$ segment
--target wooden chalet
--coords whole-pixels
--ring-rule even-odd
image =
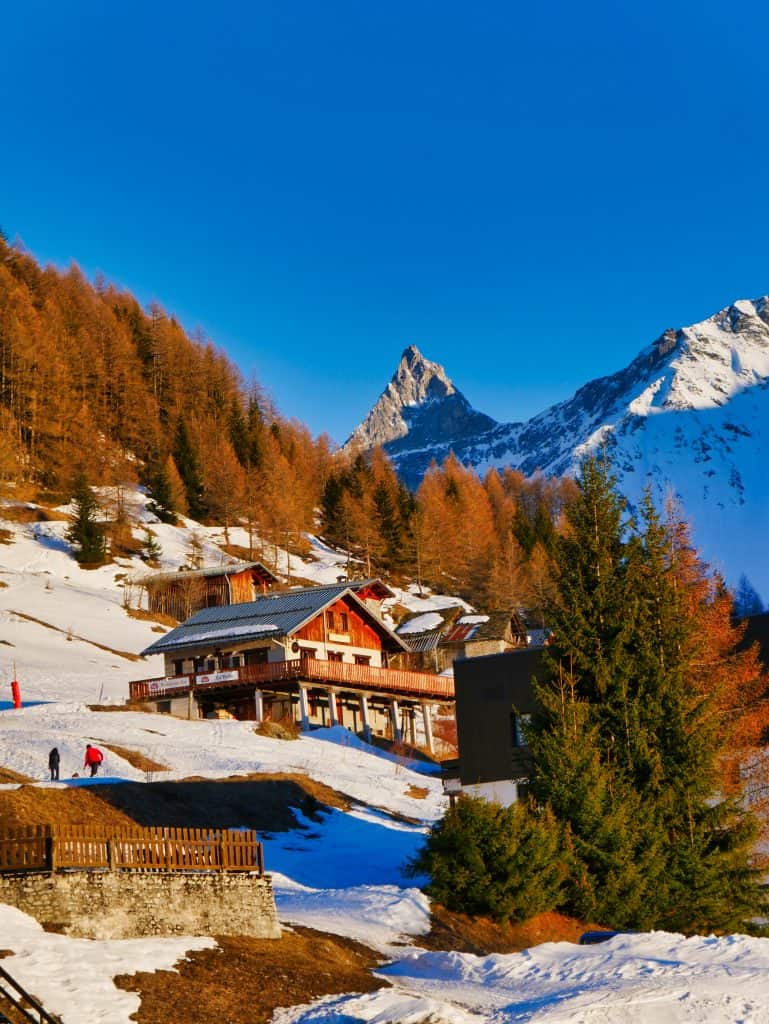
[[[193,570],[147,575],[134,582],[147,591],[147,607],[150,612],[162,614],[182,621],[203,608],[224,606],[252,602],[261,593],[265,593],[279,582],[277,577],[260,562],[240,562],[232,564]]]
[[[399,739],[405,730],[415,737],[414,710],[453,700],[453,683],[426,673],[410,672],[392,667],[408,648],[383,620],[378,610],[382,599],[392,593],[381,581],[367,580],[266,594],[249,603],[202,609],[155,642],[142,653],[163,655],[164,676],[130,683],[130,700],[154,704],[156,709],[183,717],[228,716],[260,722],[265,718],[298,720],[304,729],[316,725],[344,724],[370,738],[373,731]],[[427,746],[433,746],[427,712],[423,713]]]

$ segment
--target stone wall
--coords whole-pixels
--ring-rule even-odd
[[[270,877],[243,872],[186,872],[66,871],[0,875],[0,901],[14,906],[35,918],[46,928],[76,937],[102,939],[181,935],[240,935],[279,939],[280,934]]]

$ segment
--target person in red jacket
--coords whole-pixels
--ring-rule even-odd
[[[104,761],[103,753],[97,747],[87,744],[85,753],[84,768],[90,767],[91,778],[96,775],[100,764]]]

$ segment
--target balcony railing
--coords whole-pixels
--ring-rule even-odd
[[[229,689],[254,684],[269,689],[288,683],[293,687],[300,682],[320,683],[325,686],[368,693],[384,693],[392,695],[444,701],[454,701],[454,681],[450,678],[418,672],[307,658],[289,660],[221,670],[213,673],[167,677],[129,682],[130,700],[134,702],[201,692],[211,689]]]

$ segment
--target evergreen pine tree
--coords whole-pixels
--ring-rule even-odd
[[[488,915],[500,921],[520,921],[559,906],[567,869],[561,828],[548,810],[540,812],[527,804],[515,804],[507,808],[481,799],[462,797],[440,822],[433,827],[424,845],[408,866],[410,874],[429,874],[428,894],[450,910],[471,915]]]
[[[555,546],[559,592],[549,614],[554,638],[537,691],[542,710],[529,731],[537,770],[536,793],[567,828],[577,871],[570,892],[570,910],[611,924],[725,930],[759,912],[765,904],[749,854],[756,825],[734,796],[719,797],[719,763],[724,751],[730,708],[718,662],[708,655],[713,621],[726,606],[716,583],[710,582],[686,543],[685,529],[662,524],[647,493],[641,504],[642,529],[622,522],[623,504],[605,459],[588,458],[581,466],[578,498],[567,510],[567,529]]]
[[[174,504],[171,484],[166,463],[157,464],[149,476],[149,487],[152,498],[147,504],[148,510],[157,516],[161,522],[176,525],[177,519],[174,509]]]
[[[203,487],[198,455],[190,437],[184,419],[180,418],[178,422],[174,443],[173,455],[176,466],[183,483],[190,515],[194,518],[203,518],[206,513],[206,509],[203,499]]]
[[[79,473],[75,483],[73,499],[73,513],[71,522],[66,535],[68,540],[75,548],[78,562],[83,565],[94,566],[103,564],[107,555],[107,548],[103,528],[98,519],[100,507],[84,475]]]

